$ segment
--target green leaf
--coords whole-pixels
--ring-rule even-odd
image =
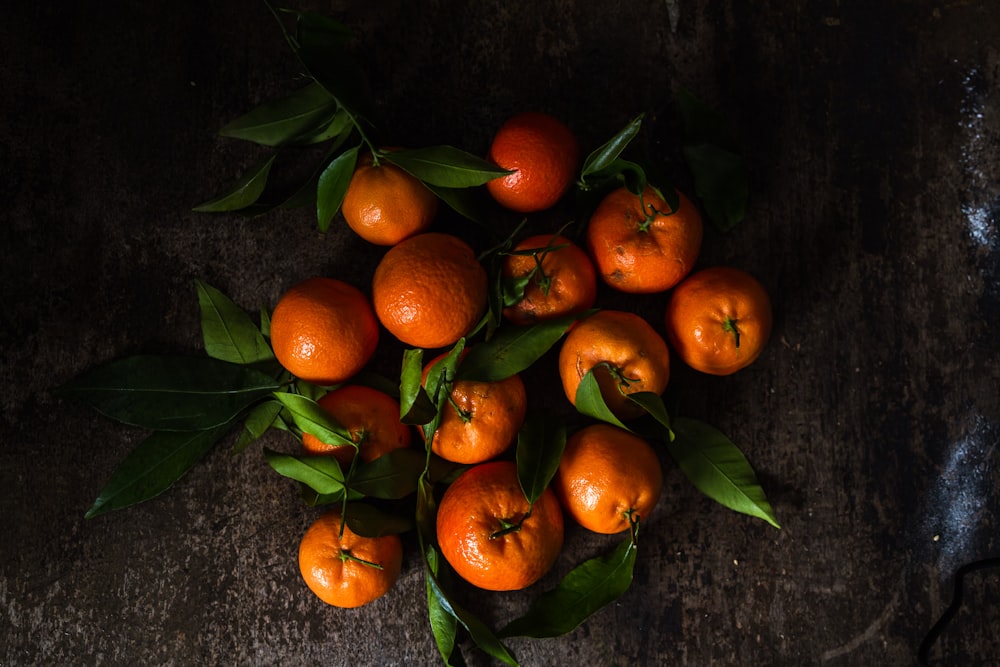
[[[328,230],[332,219],[340,208],[345,197],[355,169],[359,147],[356,146],[345,151],[330,162],[320,175],[317,184],[317,216],[319,229],[324,232]]]
[[[536,599],[525,615],[512,621],[497,634],[502,638],[520,636],[538,638],[556,637],[569,633],[601,608],[622,596],[631,585],[636,557],[636,547],[630,535],[613,552],[605,556],[587,560],[567,574],[556,589],[547,592]]]
[[[722,232],[729,231],[742,221],[745,215],[746,203],[749,197],[749,180],[747,164],[742,156],[715,145],[708,144],[684,145],[683,152],[686,161],[694,176],[695,191],[705,207],[707,215],[714,225]]]
[[[428,573],[425,579],[427,598],[428,615],[434,639],[445,665],[450,667],[465,664],[460,655],[454,656],[458,627],[457,618],[446,607],[446,601],[442,593],[440,584],[436,585],[432,584],[432,577],[439,577],[440,565],[440,555],[433,546],[428,546],[425,551],[425,564]],[[453,657],[457,657],[457,662],[453,661]]]
[[[586,182],[588,176],[598,175],[611,169],[624,150],[639,132],[644,114],[640,114],[629,123],[613,137],[600,147],[591,153],[585,160],[581,170],[581,181]]]
[[[233,448],[234,454],[242,451],[253,442],[259,439],[271,428],[287,428],[279,417],[284,405],[278,400],[269,400],[258,404],[251,409],[243,423],[242,428],[236,443]]]
[[[741,451],[726,436],[711,425],[689,418],[678,418],[673,422],[674,441],[665,440],[668,451],[688,478],[701,492],[726,507],[739,512],[762,519],[776,528],[780,528],[773,510],[764,493],[751,466]]]
[[[344,513],[347,525],[354,533],[367,537],[379,537],[390,534],[400,534],[413,530],[414,524],[412,520],[386,512],[370,504],[357,502],[349,502]]]
[[[453,210],[465,218],[483,227],[488,229],[491,209],[496,209],[496,203],[484,190],[477,188],[453,188],[436,186],[425,182],[426,187],[430,190],[442,201]]]
[[[337,144],[341,143],[354,131],[354,125],[350,115],[343,109],[339,109],[325,126],[321,126],[315,133],[299,138],[296,143],[309,144],[315,144],[320,143],[334,139],[338,139]]]
[[[240,364],[254,364],[274,360],[273,352],[260,330],[245,311],[240,308],[219,290],[200,280],[195,280],[201,312],[201,326],[205,349],[208,355],[220,360]]]
[[[520,664],[487,625],[471,612],[458,605],[445,591],[437,577],[427,569],[425,573],[428,586],[435,598],[440,610],[452,616],[468,631],[470,637],[479,648],[494,658],[508,665],[516,666]]]
[[[379,151],[378,157],[394,164],[427,184],[446,188],[464,188],[482,185],[491,180],[507,175],[513,172],[452,146],[441,145],[414,149],[391,151]]]
[[[336,100],[318,83],[311,82],[304,87],[281,99],[266,102],[226,125],[220,131],[220,135],[274,147],[296,142],[301,137],[308,137],[328,128],[332,123],[337,110]]]
[[[433,418],[422,426],[425,441],[429,448],[436,430],[440,422],[442,410],[450,395],[451,389],[456,376],[456,371],[465,346],[465,339],[461,338],[449,352],[435,362],[428,371],[426,380],[424,384],[425,390],[435,408]]]
[[[322,495],[342,494],[345,489],[343,472],[336,458],[329,456],[302,456],[285,454],[266,448],[264,452],[267,461],[272,468],[281,475],[300,482]]]
[[[297,17],[295,39],[290,42],[300,61],[314,79],[345,108],[355,115],[370,116],[371,106],[369,85],[364,71],[357,61],[349,55],[346,47],[354,36],[349,28],[334,20],[316,13],[283,10]]]
[[[563,420],[547,412],[529,412],[518,434],[516,450],[516,459],[519,483],[529,503],[534,504],[546,489],[558,468],[566,440],[566,428]]]
[[[228,212],[243,209],[253,204],[260,198],[266,186],[270,170],[277,156],[276,151],[259,161],[244,173],[238,181],[222,194],[193,208],[197,212]]]
[[[671,421],[667,410],[664,404],[661,396],[652,392],[636,392],[626,395],[627,398],[641,407],[662,427],[662,431],[661,435],[669,439],[673,439],[674,435],[671,429]]]
[[[748,169],[734,132],[724,117],[686,90],[680,89],[675,97],[682,122],[683,154],[693,176],[696,193],[704,205],[710,221],[721,231],[729,231],[743,219],[749,192]]]
[[[85,516],[91,518],[110,511],[124,508],[155,497],[164,491],[180,478],[211,449],[214,444],[228,431],[232,424],[226,423],[213,428],[191,432],[169,431],[156,431],[143,440],[119,465]]]
[[[424,469],[426,459],[426,455],[412,449],[396,449],[356,468],[349,483],[351,489],[366,496],[383,499],[399,499],[416,492],[418,480]]]
[[[274,379],[252,368],[206,357],[138,355],[110,362],[86,372],[53,391],[56,395],[82,401],[111,418],[120,422],[153,430],[187,431],[213,428],[230,422],[253,404],[279,388]]]
[[[338,423],[332,415],[311,398],[307,396],[285,392],[275,392],[275,396],[290,412],[295,425],[304,432],[313,435],[325,444],[337,446],[344,445],[357,446],[348,430]]]
[[[526,326],[500,327],[491,339],[470,347],[469,351],[458,370],[458,379],[486,382],[502,380],[526,369],[543,356],[565,333],[574,322],[593,313],[592,310],[576,315],[563,317]]]
[[[430,422],[434,417],[437,411],[436,407],[427,394],[422,385],[422,361],[423,349],[408,349],[404,351],[400,383],[400,410],[402,423],[413,425],[422,425]]]
[[[577,389],[575,406],[578,412],[630,431],[611,411],[604,399],[599,383],[595,374],[595,370],[600,364],[590,369],[581,380]]]

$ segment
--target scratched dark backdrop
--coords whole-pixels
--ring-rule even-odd
[[[483,154],[496,126],[515,111],[537,107],[563,117],[590,148],[642,111],[650,122],[646,141],[685,186],[671,96],[683,85],[725,113],[740,135],[751,167],[752,191],[745,223],[728,235],[708,233],[701,263],[734,263],[755,273],[775,297],[774,339],[755,366],[728,379],[706,378],[675,368],[686,411],[720,426],[746,451],[774,505],[782,530],[725,510],[698,494],[668,462],[664,499],[644,529],[633,586],[625,596],[562,640],[509,642],[524,665],[836,665],[913,664],[919,644],[950,602],[955,572],[964,564],[1000,555],[1000,453],[1000,5],[990,2],[728,2],[721,0],[630,0],[619,3],[437,0],[433,2],[336,2],[295,5],[330,13],[352,26],[375,94],[386,144],[452,144]],[[103,361],[140,352],[198,353],[200,336],[193,280],[204,278],[250,310],[272,305],[291,284],[316,273],[367,284],[380,252],[344,232],[342,223],[324,236],[305,212],[284,212],[260,219],[193,214],[190,207],[216,193],[257,156],[248,146],[216,135],[223,123],[296,85],[296,65],[263,2],[111,2],[19,5],[0,19],[0,131],[2,416],[0,420],[0,664],[281,664],[424,665],[438,660],[426,619],[422,576],[413,543],[398,587],[368,608],[350,613],[325,607],[303,588],[294,562],[298,539],[313,515],[255,449],[233,459],[222,445],[170,491],[150,503],[85,522],[84,513],[116,465],[144,435],[49,395],[48,389]],[[1000,575],[992,568],[968,576],[965,603],[929,653],[934,662],[955,666],[1000,662]],[[491,596],[462,590],[465,603],[495,626],[523,610],[535,591]],[[566,555],[539,588],[612,543],[571,529]],[[605,302],[640,308],[659,329],[662,299],[618,300],[605,292]],[[382,373],[396,371],[399,351],[391,346],[372,365]],[[288,439],[274,433],[264,444],[288,448]]]

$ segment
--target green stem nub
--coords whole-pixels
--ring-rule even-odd
[[[737,327],[737,320],[727,317],[722,325],[725,332],[733,334],[736,348],[739,349],[740,343],[740,333]]]

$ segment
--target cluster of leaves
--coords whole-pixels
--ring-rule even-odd
[[[138,356],[117,360],[83,374],[56,390],[61,395],[83,401],[115,420],[151,431],[119,465],[85,516],[89,518],[147,500],[167,489],[229,433],[238,429],[233,452],[240,452],[274,428],[300,439],[307,432],[328,443],[356,446],[350,433],[316,403],[327,389],[295,379],[276,362],[269,343],[269,314],[262,308],[257,322],[215,287],[197,281],[205,356]],[[309,82],[285,98],[264,103],[223,128],[221,134],[263,146],[270,152],[224,193],[196,207],[197,211],[260,214],[280,207],[313,206],[320,230],[327,230],[339,209],[361,152],[393,163],[422,181],[456,212],[472,220],[483,220],[478,186],[509,172],[450,145],[387,151],[374,146],[368,135],[373,112],[364,75],[347,53],[350,32],[338,22],[310,13],[271,9]],[[555,637],[571,631],[630,587],[638,548],[639,523],[609,552],[575,566],[555,588],[540,595],[525,614],[495,632],[461,605],[452,591],[451,574],[435,543],[436,491],[464,469],[436,457],[429,448],[398,450],[366,464],[357,456],[345,470],[335,458],[262,450],[273,470],[295,481],[308,506],[340,504],[347,524],[358,534],[374,536],[416,530],[424,562],[429,621],[445,664],[463,664],[457,645],[460,627],[479,648],[507,665],[518,663],[503,641],[506,637]],[[424,349],[405,350],[398,381],[365,373],[351,381],[371,385],[400,399],[402,421],[422,430],[428,444],[439,423],[453,383],[460,379],[498,381],[529,368],[560,340],[576,318],[565,318],[524,327],[501,326],[501,309],[520,300],[532,275],[516,282],[501,278],[502,257],[517,252],[539,256],[557,247],[512,251],[519,229],[482,257],[492,277],[488,312],[479,326],[444,355],[422,380]],[[646,392],[627,396],[649,415],[633,424],[623,424],[609,411],[592,370],[581,382],[576,398],[577,411],[589,418],[615,424],[661,444],[698,490],[731,509],[779,525],[748,460],[726,435],[706,423],[668,413],[660,396]],[[723,231],[742,220],[747,192],[746,168],[726,121],[685,90],[675,97],[684,130],[684,156],[710,220]],[[675,208],[677,193],[658,177],[650,184],[650,167],[625,156],[644,123],[640,115],[586,157],[576,186],[580,194],[597,194],[622,184],[638,195],[651,185]],[[518,435],[515,453],[520,483],[528,502],[534,502],[551,482],[566,442],[566,423],[550,412],[531,412]],[[308,178],[288,192],[272,186],[271,169],[283,156],[310,156],[317,147],[322,155]],[[295,29],[287,29],[282,18],[292,16]]]
[[[240,212],[256,216],[280,208],[313,207],[319,229],[326,232],[343,201],[359,157],[367,151],[376,163],[383,160],[394,164],[420,180],[456,212],[477,222],[484,218],[480,201],[469,189],[510,172],[465,151],[445,144],[404,150],[387,150],[376,145],[371,138],[373,109],[364,73],[347,49],[352,34],[345,26],[327,17],[313,13],[272,9],[290,46],[304,70],[307,84],[283,98],[267,101],[224,126],[219,134],[263,146],[268,152],[242,174],[228,189],[193,209],[200,212]],[[272,184],[272,170],[281,158],[315,161],[308,177],[290,188],[287,183]],[[294,17],[294,29],[287,29],[282,14]]]
[[[277,365],[267,339],[269,316],[262,310],[259,325],[218,289],[199,281],[197,287],[206,356],[134,356],[100,366],[61,386],[56,393],[85,402],[118,422],[153,430],[118,467],[87,514],[88,518],[150,499],[169,487],[228,433],[242,423],[234,448],[238,452],[273,428],[288,431],[298,439],[307,432],[329,443],[356,446],[349,432],[315,402],[327,389],[297,380]],[[541,595],[524,614],[495,633],[460,604],[451,591],[450,573],[437,548],[434,531],[437,484],[447,483],[464,468],[437,458],[428,448],[398,450],[365,464],[357,456],[346,471],[333,457],[292,454],[264,448],[264,457],[275,471],[298,482],[304,501],[311,506],[340,504],[347,523],[358,534],[373,536],[416,529],[425,563],[429,616],[437,645],[447,664],[452,664],[460,625],[479,648],[509,664],[518,664],[501,638],[517,636],[552,637],[570,632],[601,607],[621,596],[630,586],[638,545],[638,525],[610,552],[577,565],[555,588]],[[364,382],[399,397],[402,421],[421,429],[429,443],[448,404],[452,384],[457,380],[498,381],[529,368],[560,340],[576,318],[568,317],[524,327],[500,327],[491,338],[467,347],[464,337],[435,364],[422,382],[424,349],[405,350],[398,383],[366,374],[352,381]],[[625,426],[609,411],[592,370],[582,381],[577,396],[577,408],[587,416],[630,429],[663,444],[683,472],[699,490],[729,508],[779,525],[747,459],[726,436],[704,422],[669,415],[659,396],[645,392],[628,396],[649,412],[650,419],[637,426]],[[555,473],[566,439],[566,424],[551,412],[530,412],[518,436],[515,453],[520,483],[529,502],[537,500]]]

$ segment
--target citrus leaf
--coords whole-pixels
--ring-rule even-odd
[[[274,360],[273,352],[259,329],[244,310],[240,308],[219,290],[200,280],[195,280],[201,313],[201,326],[205,350],[209,356],[224,361],[241,364],[252,364]]]
[[[727,232],[743,219],[749,192],[748,169],[739,144],[731,127],[724,117],[686,90],[680,89],[675,96],[682,123],[682,146],[685,160],[692,173],[696,193],[704,205],[710,221],[721,231]]]
[[[357,502],[352,502],[347,504],[344,514],[347,526],[355,533],[362,536],[375,538],[390,534],[400,534],[413,530],[414,524],[412,520],[386,512],[370,504]]]
[[[290,143],[304,136],[308,137],[328,128],[332,123],[337,110],[336,100],[318,83],[311,82],[305,86],[283,98],[264,103],[224,126],[220,131],[220,135],[274,147]]]
[[[253,404],[279,388],[274,379],[252,368],[207,357],[139,355],[114,361],[88,371],[54,390],[54,394],[84,402],[103,414],[120,422],[153,430],[187,431],[213,428],[228,423]]]
[[[701,492],[729,509],[762,519],[776,528],[780,528],[773,510],[758,482],[755,472],[739,448],[725,435],[709,424],[691,418],[677,418],[673,424],[674,440],[665,440],[667,449],[685,475]]]
[[[443,408],[447,403],[456,374],[456,370],[465,347],[465,338],[460,338],[450,351],[433,364],[428,371],[424,387],[431,403],[434,407],[434,415],[430,421],[422,425],[424,438],[429,448],[440,421]]]
[[[336,446],[343,445],[357,446],[348,430],[338,423],[334,417],[314,400],[308,396],[283,392],[274,392],[275,396],[290,413],[294,424],[305,433],[309,433],[317,438],[323,443]]]
[[[547,412],[529,412],[519,431],[516,449],[516,459],[519,481],[526,498],[533,505],[546,489],[558,468],[566,440],[566,428],[563,420]]]
[[[538,638],[551,638],[569,633],[601,608],[619,598],[628,590],[632,581],[637,548],[630,535],[612,552],[604,556],[588,560],[574,568],[565,576],[556,589],[546,592],[535,600],[525,615],[514,620],[498,632],[500,638],[519,636]]]
[[[590,369],[581,380],[577,388],[575,406],[578,412],[624,429],[629,430],[611,411],[608,407],[602,394],[600,386],[594,371],[599,365]]]
[[[332,219],[340,208],[354,172],[359,148],[355,146],[347,150],[332,160],[319,176],[317,186],[316,210],[319,229],[324,232],[328,230]]]
[[[464,188],[482,185],[489,181],[509,174],[513,172],[455,147],[443,145],[395,151],[379,151],[378,157],[396,165],[427,184],[447,188]]]
[[[258,404],[251,409],[243,423],[241,431],[232,450],[234,454],[242,451],[253,442],[259,439],[271,428],[287,428],[279,417],[284,405],[278,400],[269,400]]]
[[[455,618],[466,630],[476,646],[492,657],[508,665],[517,666],[519,663],[488,626],[475,615],[459,605],[445,592],[437,576],[425,568],[425,575],[428,587],[441,611]]]
[[[351,489],[366,496],[383,499],[399,499],[416,492],[418,479],[424,470],[426,455],[412,449],[396,449],[356,468],[349,482]]]
[[[586,182],[589,176],[595,176],[599,179],[604,178],[628,145],[639,132],[644,114],[640,114],[629,123],[613,137],[593,152],[585,159],[581,171],[581,181]]]
[[[422,384],[422,359],[423,351],[419,349],[408,349],[404,351],[400,383],[400,419],[402,423],[413,425],[422,425],[432,421],[436,412],[436,407],[427,394]]]
[[[486,382],[502,380],[526,369],[543,356],[565,333],[575,321],[593,313],[592,310],[577,315],[567,316],[526,326],[500,327],[491,339],[472,346],[458,369],[458,379]]]
[[[707,144],[695,144],[683,146],[683,154],[688,165],[694,175],[695,192],[705,207],[707,215],[717,229],[723,232],[729,231],[742,221],[745,215],[746,203],[749,197],[749,179],[747,165],[742,156],[715,145]]]
[[[320,495],[342,494],[345,489],[343,472],[336,458],[329,456],[299,456],[286,454],[265,448],[264,453],[268,464],[281,475],[300,482],[306,485]]]
[[[213,428],[195,431],[155,431],[139,444],[119,465],[85,516],[91,518],[110,511],[124,508],[155,497],[167,489],[196,464],[231,427],[231,422]]]
[[[299,138],[296,143],[300,143],[304,145],[320,143],[334,139],[345,139],[354,129],[354,125],[349,114],[343,109],[338,109],[326,125],[321,125],[317,131],[313,133]]]
[[[425,564],[428,574],[425,578],[427,598],[428,616],[435,642],[446,666],[451,667],[465,664],[460,653],[455,657],[455,653],[458,626],[456,617],[446,609],[440,585],[436,586],[432,585],[431,577],[438,577],[440,569],[440,556],[434,546],[428,546],[425,550]]]
[[[625,395],[627,398],[645,410],[663,429],[662,436],[672,440],[674,435],[671,429],[671,421],[667,410],[664,404],[661,396],[652,392],[637,392]]]
[[[370,89],[365,73],[356,60],[349,55],[346,47],[353,37],[351,30],[339,22],[316,13],[284,10],[296,17],[295,39],[290,41],[291,46],[302,64],[316,81],[345,108],[354,115],[369,116],[371,112]]]
[[[430,190],[442,201],[453,210],[465,218],[484,227],[488,226],[489,210],[495,207],[495,202],[483,190],[476,188],[458,188],[442,187],[426,183],[424,185]]]
[[[266,186],[270,170],[277,156],[276,151],[257,162],[243,174],[243,176],[224,193],[193,208],[197,212],[225,212],[234,211],[246,208],[253,204],[260,198]]]

